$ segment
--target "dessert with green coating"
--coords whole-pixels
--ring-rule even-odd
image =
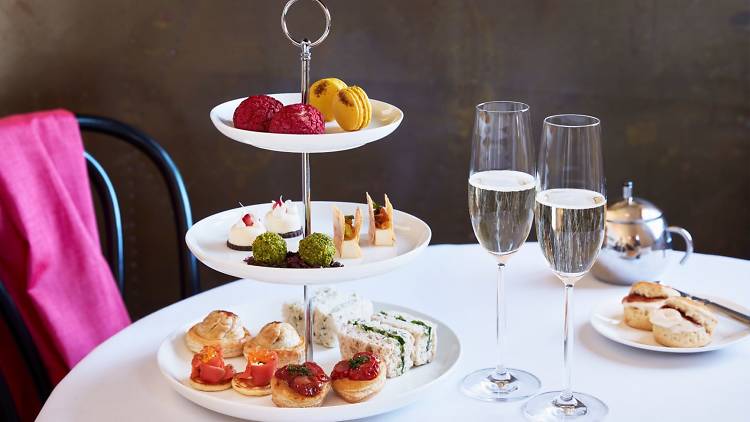
[[[333,241],[331,237],[322,233],[313,233],[306,237],[299,242],[299,254],[301,259],[310,266],[319,267],[327,267],[331,266],[336,250]]]
[[[282,265],[286,262],[287,252],[287,244],[279,234],[271,232],[268,232],[258,235],[252,245],[253,257],[254,261],[260,264],[267,265]]]

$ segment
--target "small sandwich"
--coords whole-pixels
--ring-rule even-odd
[[[248,360],[246,368],[244,372],[234,375],[230,384],[234,390],[244,395],[251,396],[263,396],[271,394],[271,389],[270,382],[277,368],[278,360],[278,355],[272,351],[259,348],[254,348],[247,351],[246,355]]]
[[[228,311],[220,310],[216,310],[211,312],[200,322],[191,327],[185,336],[186,345],[192,352],[197,353],[205,346],[212,346],[221,348],[224,357],[228,358],[241,356],[244,345],[251,340],[251,336],[248,330],[244,328],[238,315]]]
[[[633,284],[628,295],[623,298],[622,302],[624,309],[624,322],[629,326],[638,329],[650,331],[652,328],[649,318],[651,312],[662,307],[667,299],[671,297],[680,297],[679,293],[670,287],[655,283],[643,281]]]
[[[393,224],[393,207],[387,195],[384,195],[384,206],[378,204],[374,202],[367,192],[366,197],[368,206],[369,220],[369,236],[371,244],[378,246],[393,246],[396,239]]]
[[[352,358],[343,360],[337,363],[334,367],[331,376],[333,390],[341,397],[348,402],[355,403],[368,399],[381,391],[385,384],[386,378],[386,366],[375,353],[368,352],[358,352]]]
[[[363,351],[369,351],[378,355],[387,368],[387,377],[392,378],[402,375],[409,369],[413,367],[414,341],[413,337],[408,331],[383,324],[377,321],[353,320],[340,327],[338,337],[340,351],[342,359],[350,359],[357,353]]]
[[[338,329],[348,321],[358,319],[369,320],[373,312],[373,306],[372,302],[355,293],[344,293],[332,288],[321,288],[316,291],[311,299],[313,311],[313,342],[332,349],[337,346],[337,337]],[[304,306],[301,302],[285,303],[282,309],[284,320],[293,325],[300,336],[304,336],[305,323],[304,318]]]
[[[278,366],[283,366],[293,363],[300,363],[304,361],[304,354],[305,352],[303,339],[290,323],[274,321],[269,323],[262,327],[257,336],[247,343],[244,348],[244,354],[248,361],[251,359],[250,354],[255,348],[258,348],[275,352],[278,357]]]
[[[193,357],[191,364],[190,385],[197,390],[209,392],[222,391],[231,388],[232,384],[232,379],[235,373],[231,364],[224,363],[221,347],[205,346],[197,353]]]
[[[654,337],[658,343],[668,347],[677,347],[684,348],[705,346],[710,343],[712,334],[719,321],[705,305],[691,299],[683,297],[670,297],[660,309],[652,311],[650,317]]]
[[[339,258],[359,258],[363,255],[359,244],[360,236],[360,232],[362,225],[362,215],[360,209],[357,208],[354,215],[345,215],[335,206],[332,207],[333,215],[333,241]]]
[[[330,379],[319,365],[313,362],[306,362],[302,364],[291,364],[277,369],[271,381],[271,388],[272,402],[279,407],[296,408],[317,407],[321,405],[331,388]]]
[[[415,366],[426,364],[430,362],[434,359],[437,348],[437,330],[435,324],[429,321],[421,319],[406,313],[394,311],[382,311],[375,313],[372,317],[372,321],[377,321],[385,325],[405,330],[411,334],[414,340],[412,359]]]

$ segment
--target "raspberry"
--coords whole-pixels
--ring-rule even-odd
[[[269,126],[269,131],[273,133],[302,134],[322,134],[325,130],[325,125],[323,116],[319,110],[312,106],[307,104],[293,104],[284,107],[277,113],[273,117]]]
[[[277,100],[267,95],[251,96],[241,102],[234,112],[233,121],[235,128],[253,131],[267,132],[271,121],[272,117],[283,108],[283,104]]]

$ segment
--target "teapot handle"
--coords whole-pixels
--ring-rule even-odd
[[[682,237],[686,245],[686,249],[685,254],[680,261],[681,266],[682,264],[683,266],[693,252],[694,249],[693,244],[693,240],[691,235],[688,231],[683,228],[674,226],[667,227],[668,232],[672,233],[677,234]]]

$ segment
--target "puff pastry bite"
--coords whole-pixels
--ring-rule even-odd
[[[263,396],[271,394],[270,382],[277,368],[278,357],[276,353],[265,349],[256,348],[249,351],[247,355],[248,359],[247,366],[244,372],[236,374],[232,379],[231,385],[234,390],[244,395],[253,396]]]
[[[254,348],[260,348],[274,351],[278,356],[278,366],[281,367],[291,364],[296,364],[304,361],[304,340],[290,323],[275,321],[267,324],[263,327],[255,337],[246,344],[244,353],[247,358],[250,351]]]
[[[376,354],[369,352],[358,352],[350,359],[342,360],[335,365],[331,374],[332,384],[333,390],[346,401],[352,403],[360,402],[369,398],[381,391],[385,384],[386,378],[386,369],[385,365]]]
[[[223,356],[228,358],[241,356],[243,351],[243,347],[251,338],[249,331],[243,327],[240,317],[230,311],[216,310],[209,313],[203,320],[192,327],[186,334],[185,338],[187,346],[192,352],[197,353],[205,346],[211,346],[220,347],[223,352]]]
[[[306,362],[302,364],[291,364],[278,369],[271,380],[271,391],[273,403],[279,407],[290,407],[295,408],[318,407],[322,404],[331,387],[330,379],[325,373],[320,366],[313,362]]]

